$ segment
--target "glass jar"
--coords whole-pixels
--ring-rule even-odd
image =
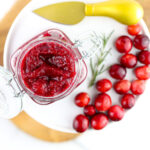
[[[85,63],[78,49],[69,39],[62,31],[55,29],[50,29],[40,34],[29,41],[22,46],[12,55],[11,60],[11,70],[16,77],[16,81],[20,87],[26,93],[37,103],[42,105],[46,105],[61,99],[68,95],[78,86],[84,81],[87,75],[87,68]],[[62,75],[55,77],[56,73],[57,74],[62,72]],[[45,62],[43,64],[43,60],[39,59],[39,54]],[[36,59],[32,62],[31,59]],[[24,61],[25,65],[22,65]],[[63,66],[63,71],[61,70]],[[56,86],[57,82],[59,84]],[[59,86],[62,84],[61,88]],[[38,54],[38,58],[36,58],[37,56]],[[73,66],[72,68],[69,66]]]
[[[22,99],[25,95],[28,96],[35,102],[42,105],[47,105],[58,100],[60,100],[68,95],[84,81],[87,75],[87,67],[83,59],[88,59],[94,54],[99,51],[102,45],[102,41],[97,38],[97,34],[93,32],[87,32],[84,34],[80,34],[77,40],[74,40],[74,43],[61,31],[57,29],[50,29],[36,36],[24,44],[13,53],[10,60],[10,67],[11,65],[10,72],[4,68],[0,66],[0,117],[9,119],[14,117],[22,111],[23,103]],[[40,84],[46,81],[45,80],[49,81],[52,80],[56,80],[49,90],[54,89],[55,91],[50,94],[47,91],[47,95],[39,92],[39,94],[37,91],[42,88],[43,90],[43,84]],[[34,55],[38,55],[38,59],[42,59],[40,61],[34,60]],[[40,78],[40,82],[33,84],[33,83]],[[38,69],[38,68],[42,68],[39,72],[33,71]],[[35,65],[35,68],[30,70],[29,68]],[[44,84],[44,88],[45,90],[49,89]],[[64,87],[57,91],[57,87]],[[53,52],[47,52],[47,50],[53,50]],[[38,54],[44,52],[41,56]],[[30,60],[31,57],[31,63],[26,60]],[[38,52],[38,48],[42,48]],[[34,86],[34,90],[30,89]],[[41,66],[42,63],[46,65]],[[47,79],[47,72],[49,77]],[[62,86],[66,84],[68,86]],[[48,67],[48,72],[46,71]],[[55,57],[58,56],[58,59]],[[40,45],[47,45],[43,46]],[[50,85],[52,84],[45,84]]]

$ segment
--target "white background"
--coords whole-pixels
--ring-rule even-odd
[[[19,130],[9,121],[1,119],[0,120],[0,149],[3,150],[50,150],[48,149],[55,150],[59,149],[64,150],[80,150],[80,146],[82,150],[139,150],[150,150],[150,98],[145,95],[140,99],[137,102],[135,108],[126,113],[125,118],[121,121],[117,123],[114,123],[108,126],[108,127],[101,131],[92,132],[88,132],[83,135],[78,139],[75,141],[71,142],[67,142],[59,144],[50,143],[41,141],[33,138]],[[0,2],[0,17],[1,19],[4,14],[10,7],[14,0],[6,0],[2,1],[2,0]],[[81,145],[76,147],[76,143],[80,143]],[[149,91],[150,89],[148,88],[145,90]]]

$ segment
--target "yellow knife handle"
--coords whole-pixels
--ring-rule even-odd
[[[86,4],[85,11],[85,15],[88,16],[105,16],[113,18],[122,23],[128,25],[136,24],[137,23],[143,18],[143,13],[144,15],[143,9],[139,3],[133,0],[108,0],[108,1],[97,3],[90,4]]]

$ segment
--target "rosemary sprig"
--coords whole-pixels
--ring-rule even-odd
[[[99,56],[97,54],[97,61],[94,65],[91,58],[90,61],[90,66],[92,74],[92,78],[89,84],[89,87],[93,86],[96,80],[97,76],[101,74],[107,70],[108,70],[109,67],[106,68],[104,64],[103,63],[106,57],[107,57],[111,50],[111,49],[110,47],[107,51],[106,48],[106,46],[114,31],[113,31],[107,36],[104,34],[101,35],[103,36],[98,36],[95,32],[95,36],[98,38],[101,38],[102,40],[102,46],[103,47],[99,48],[100,53]]]

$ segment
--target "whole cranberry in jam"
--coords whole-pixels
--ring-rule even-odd
[[[134,25],[129,25],[127,29],[129,34],[134,36],[140,33],[141,29],[141,27],[139,23]]]
[[[127,36],[121,36],[116,40],[115,45],[117,50],[121,53],[127,53],[131,51],[132,47],[133,43],[132,45],[132,40]]]
[[[98,94],[95,99],[95,106],[98,111],[106,111],[111,107],[112,103],[111,98],[108,94],[104,93],[100,94]]]
[[[150,52],[148,51],[144,51],[146,50],[142,51],[138,54],[138,60],[142,63],[146,65],[149,65],[150,63]]]
[[[108,123],[108,118],[105,114],[101,113],[100,113],[96,114],[96,115],[92,117],[91,121],[91,125],[93,129],[98,130],[103,129]]]
[[[141,80],[146,80],[150,78],[150,67],[148,66],[140,66],[142,67],[137,67],[135,70],[135,74],[138,79]]]
[[[124,109],[120,106],[119,105],[115,105],[111,107],[108,111],[108,117],[113,121],[119,121],[123,118],[125,113]]]
[[[140,50],[145,50],[147,47],[148,49],[149,43],[150,42],[148,37],[146,35],[142,34],[141,34],[139,35],[138,35],[135,37],[133,42],[135,47]]]
[[[87,130],[89,126],[89,119],[84,115],[81,114],[77,116],[76,117],[73,122],[73,127],[77,132],[81,133]]]
[[[102,79],[102,80],[97,81],[96,86],[96,88],[98,91],[103,93],[108,91],[112,88],[112,84],[110,80],[106,79]]]
[[[134,68],[136,66],[137,62],[137,57],[135,55],[131,54],[126,54],[122,56],[120,60],[121,64],[125,67],[130,68]]]
[[[133,82],[132,80],[131,89],[132,93],[136,95],[139,95],[143,93],[145,89],[145,81],[143,80],[134,80]]]
[[[88,105],[84,107],[84,114],[88,116],[92,116],[95,115],[96,111],[95,106],[93,105]]]
[[[126,68],[118,64],[115,64],[111,66],[109,70],[109,74],[112,75],[110,76],[116,79],[120,80],[124,79],[124,78],[126,75]]]
[[[121,99],[121,104],[123,108],[128,109],[132,108],[135,104],[135,97],[131,94],[125,94]]]
[[[119,94],[124,94],[128,92],[130,90],[131,86],[131,82],[127,80],[121,80],[117,82],[116,82],[114,86],[115,91]]]
[[[80,107],[83,107],[89,104],[90,100],[90,98],[88,94],[89,93],[83,92],[81,94],[80,92],[77,96],[76,94],[75,100],[75,104]]]

